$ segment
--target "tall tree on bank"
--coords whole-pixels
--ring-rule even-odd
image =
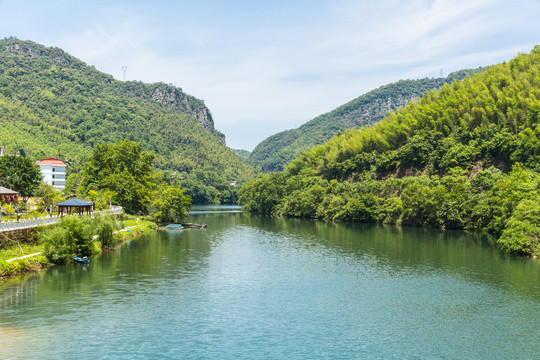
[[[146,214],[152,198],[152,192],[156,184],[157,175],[151,167],[155,154],[141,150],[141,143],[133,142],[126,140],[111,144],[101,144],[96,146],[85,167],[81,188],[82,193],[92,190],[109,190],[113,193],[111,201],[122,206],[128,214]]]
[[[163,184],[152,205],[156,210],[153,214],[154,217],[159,224],[174,223],[180,223],[184,217],[188,216],[188,210],[191,205],[192,200],[190,196],[184,194],[184,190],[176,186],[170,186]]]
[[[5,155],[5,156],[0,157],[0,185],[7,188],[17,191],[23,198],[25,200],[29,197],[33,196],[38,186],[42,182],[42,177],[39,166],[34,163],[31,159],[20,156]]]

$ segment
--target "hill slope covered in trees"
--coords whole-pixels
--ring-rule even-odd
[[[250,164],[264,172],[282,171],[287,164],[305,150],[324,143],[338,133],[348,129],[371,125],[381,120],[390,112],[398,109],[419,98],[427,91],[440,88],[446,83],[451,83],[455,80],[460,80],[471,74],[483,71],[483,67],[471,70],[463,70],[449,74],[446,78],[405,80],[379,87],[325,114],[319,116],[304,124],[298,128],[284,131],[271,136],[259,143],[250,155],[248,160]]]
[[[495,234],[502,249],[510,253],[540,256],[540,47],[536,47],[530,54],[521,54],[509,62],[490,67],[484,72],[427,93],[422,98],[391,114],[382,121],[370,127],[348,131],[333,138],[325,144],[306,151],[288,165],[283,173],[262,176],[246,184],[240,191],[240,202],[250,211],[334,220],[372,222],[487,231]]]
[[[220,194],[229,191],[230,182],[236,181],[240,183],[254,176],[253,169],[224,144],[224,136],[215,129],[211,113],[202,101],[184,93],[182,89],[162,83],[147,84],[134,81],[122,82],[89,66],[58,48],[45,47],[30,41],[21,41],[13,38],[0,40],[0,146],[5,145],[7,153],[19,153],[35,160],[50,157],[56,157],[68,162],[68,172],[79,172],[95,145],[102,143],[111,143],[125,139],[141,142],[144,150],[155,152],[154,166],[158,169],[165,171],[170,178],[189,180],[188,189],[203,202],[221,201]],[[192,174],[199,171],[198,177]]]

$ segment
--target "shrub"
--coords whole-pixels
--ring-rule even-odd
[[[56,226],[48,231],[43,232],[40,237],[40,242],[44,245],[44,250],[43,252],[48,261],[55,264],[61,264],[66,262],[69,258],[73,256],[73,250],[72,243],[68,229],[58,226]]]
[[[94,220],[95,224],[96,232],[101,243],[102,247],[112,248],[116,245],[118,241],[116,237],[115,237],[113,233],[117,226],[116,220],[112,217],[96,216]]]
[[[106,247],[112,247],[117,244],[113,232],[117,224],[116,220],[112,217],[96,216],[95,220],[88,216],[66,216],[54,227],[40,234],[40,241],[44,247],[44,254],[49,262],[59,264],[65,263],[74,256],[88,256],[100,252],[100,247],[99,242]],[[94,234],[99,235],[99,241],[93,239]]]
[[[498,242],[502,250],[508,253],[514,254],[531,255],[540,255],[540,249],[538,245],[540,237],[540,195],[536,194],[530,199],[524,199],[520,201],[511,217],[509,218]]]

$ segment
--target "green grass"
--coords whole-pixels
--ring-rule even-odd
[[[17,260],[8,263],[7,260],[43,251],[43,247],[39,245],[35,245],[21,244],[21,246],[16,245],[0,250],[0,277],[20,272],[38,268],[47,263],[45,256],[39,255],[29,258]]]
[[[120,243],[136,235],[138,235],[148,231],[156,230],[158,225],[151,221],[145,219],[141,217],[137,217],[129,215],[125,215],[125,217],[123,221],[124,225],[124,229],[115,234],[120,238]]]
[[[22,244],[20,245],[14,245],[0,250],[0,277],[2,277],[29,270],[37,269],[44,265],[48,264],[47,260],[44,255],[39,255],[29,258],[17,260],[8,263],[7,260],[43,251],[43,246],[37,245]],[[129,239],[145,232],[154,230],[158,227],[154,222],[128,215],[126,215],[123,224],[123,229],[114,235],[119,239],[118,245]],[[99,241],[95,241],[95,245],[100,244]],[[128,233],[127,229],[131,230]]]
[[[43,249],[43,247],[39,245],[35,245],[21,244],[21,247],[15,245],[11,247],[3,249],[0,249],[0,261],[18,257],[34,253],[41,252]]]
[[[46,217],[49,215],[46,213],[24,213],[20,215],[20,220],[32,219]],[[16,220],[17,219],[17,215],[16,214],[8,217],[7,215],[3,214],[2,215],[0,221],[0,222],[4,222]]]

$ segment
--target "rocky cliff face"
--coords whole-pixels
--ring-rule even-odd
[[[157,87],[152,94],[152,99],[163,105],[171,107],[179,107],[184,108],[185,112],[197,118],[199,124],[204,128],[208,130],[214,130],[214,124],[210,112],[206,106],[199,104],[192,104],[194,98],[180,91],[174,87],[170,87],[167,89]]]
[[[204,102],[184,93],[176,87],[159,83],[161,84],[157,84],[152,94],[152,99],[161,104],[168,107],[181,108],[188,114],[194,116],[199,124],[205,129],[215,134],[224,145],[225,143],[225,136],[217,131],[214,127],[214,124],[212,116],[208,108],[204,104]]]
[[[390,111],[394,111],[399,109],[410,103],[411,101],[415,101],[419,98],[416,94],[400,94],[396,96],[389,96],[385,98],[379,99],[364,105],[345,115],[341,120],[342,123],[353,126],[360,126],[374,123],[378,121],[388,114]]]
[[[87,65],[85,63],[71,56],[59,48],[53,47],[46,47],[30,41],[26,41],[22,42],[16,42],[5,45],[5,53],[10,56],[21,56],[31,58],[37,58],[43,56],[48,57],[55,61],[58,65],[67,67],[72,66],[79,68]]]
[[[14,43],[16,44],[11,44],[7,46],[6,47],[6,51],[8,55],[20,55],[27,56],[33,58],[35,58],[41,55],[41,53],[39,49],[29,46],[23,46],[22,44]]]
[[[464,78],[467,74],[476,70],[464,70],[458,73],[451,74],[446,78],[433,79],[403,80],[377,88],[325,114],[319,116],[304,124],[298,128],[285,131],[275,134],[264,140],[253,150],[248,160],[253,166],[259,168],[264,172],[282,171],[285,165],[303,151],[327,141],[338,132],[353,128],[371,125],[383,119],[390,111],[394,111],[418,99],[427,91],[441,88],[446,83],[450,83],[455,79]]]

